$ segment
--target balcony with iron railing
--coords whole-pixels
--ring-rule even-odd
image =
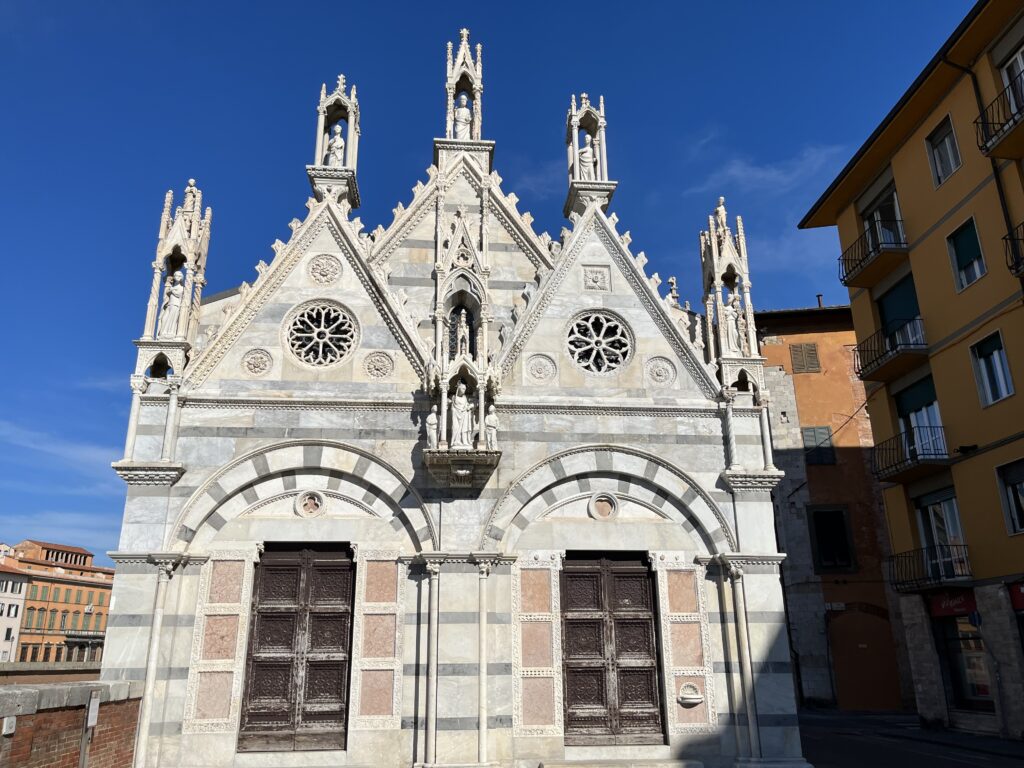
[[[843,252],[839,259],[839,276],[844,285],[858,287],[873,287],[881,277],[890,271],[904,259],[908,248],[902,220],[877,220],[865,223],[865,232]]]
[[[880,330],[855,347],[856,371],[860,379],[886,382],[890,381],[914,368],[927,358],[928,351],[925,339],[923,320],[919,317],[893,320]]]
[[[950,459],[943,427],[918,426],[908,428],[896,436],[875,445],[872,454],[872,471],[878,479],[891,482],[908,482],[933,473],[948,464]]]
[[[935,545],[892,555],[888,559],[889,580],[894,589],[900,592],[911,592],[972,578],[972,574],[966,545]]]
[[[1024,72],[1009,82],[1005,89],[988,105],[975,121],[978,147],[986,155],[992,157],[1016,159],[1024,158]]]
[[[1024,222],[1016,227],[1013,231],[1004,237],[1005,254],[1007,266],[1012,275],[1017,278],[1024,278]]]

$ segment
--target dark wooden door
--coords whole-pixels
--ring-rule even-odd
[[[569,745],[604,744],[641,744],[664,743],[652,574],[640,555],[570,555],[566,560],[561,576],[561,596],[565,717],[565,743]]]
[[[296,550],[268,548],[256,568],[250,638],[238,751],[329,749],[344,749],[346,738],[354,582],[355,571],[350,552],[343,547]]]

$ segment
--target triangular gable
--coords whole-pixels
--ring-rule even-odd
[[[415,371],[422,377],[425,373],[427,352],[410,321],[394,309],[394,299],[359,254],[360,246],[353,222],[348,221],[333,202],[325,201],[313,208],[305,223],[298,227],[291,241],[281,251],[243,298],[226,325],[215,338],[186,369],[184,381],[193,387],[200,386],[239,339],[263,307],[280,288],[306,253],[308,248],[326,228],[368,294]]]
[[[577,261],[591,232],[595,232],[641,303],[705,396],[713,400],[721,387],[689,341],[681,333],[669,315],[662,300],[632,256],[627,252],[610,222],[596,206],[592,206],[576,225],[561,259],[555,269],[542,284],[521,320],[516,324],[511,339],[503,349],[498,364],[503,378],[509,374],[563,282]]]

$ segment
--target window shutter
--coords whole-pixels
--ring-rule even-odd
[[[976,358],[981,359],[990,356],[1003,349],[1001,340],[998,334],[993,334],[973,346]]]
[[[792,369],[794,374],[806,372],[806,367],[802,344],[795,344],[790,346]]]
[[[820,372],[820,365],[818,355],[817,345],[813,343],[805,344],[805,361],[807,372]]]
[[[972,219],[957,230],[950,237],[954,252],[956,262],[959,269],[964,269],[976,260],[981,259],[981,252],[974,220]]]
[[[820,372],[820,365],[818,356],[817,345],[814,343],[807,343],[803,344],[794,344],[790,346],[793,374],[802,373]]]

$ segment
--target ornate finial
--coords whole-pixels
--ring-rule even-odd
[[[337,91],[343,94],[344,92],[346,81],[344,74],[339,74],[337,80]]]
[[[574,93],[571,96],[571,110],[574,114],[577,110],[576,97]]]
[[[322,104],[326,99],[326,84],[322,83],[320,95],[320,100]]]
[[[605,107],[603,95],[599,96],[599,110],[602,116],[603,116],[605,111]]]
[[[584,91],[581,95],[581,109],[585,109],[590,106],[589,95]]]
[[[468,43],[469,34],[469,30],[466,28],[460,28],[460,38],[462,43]]]

